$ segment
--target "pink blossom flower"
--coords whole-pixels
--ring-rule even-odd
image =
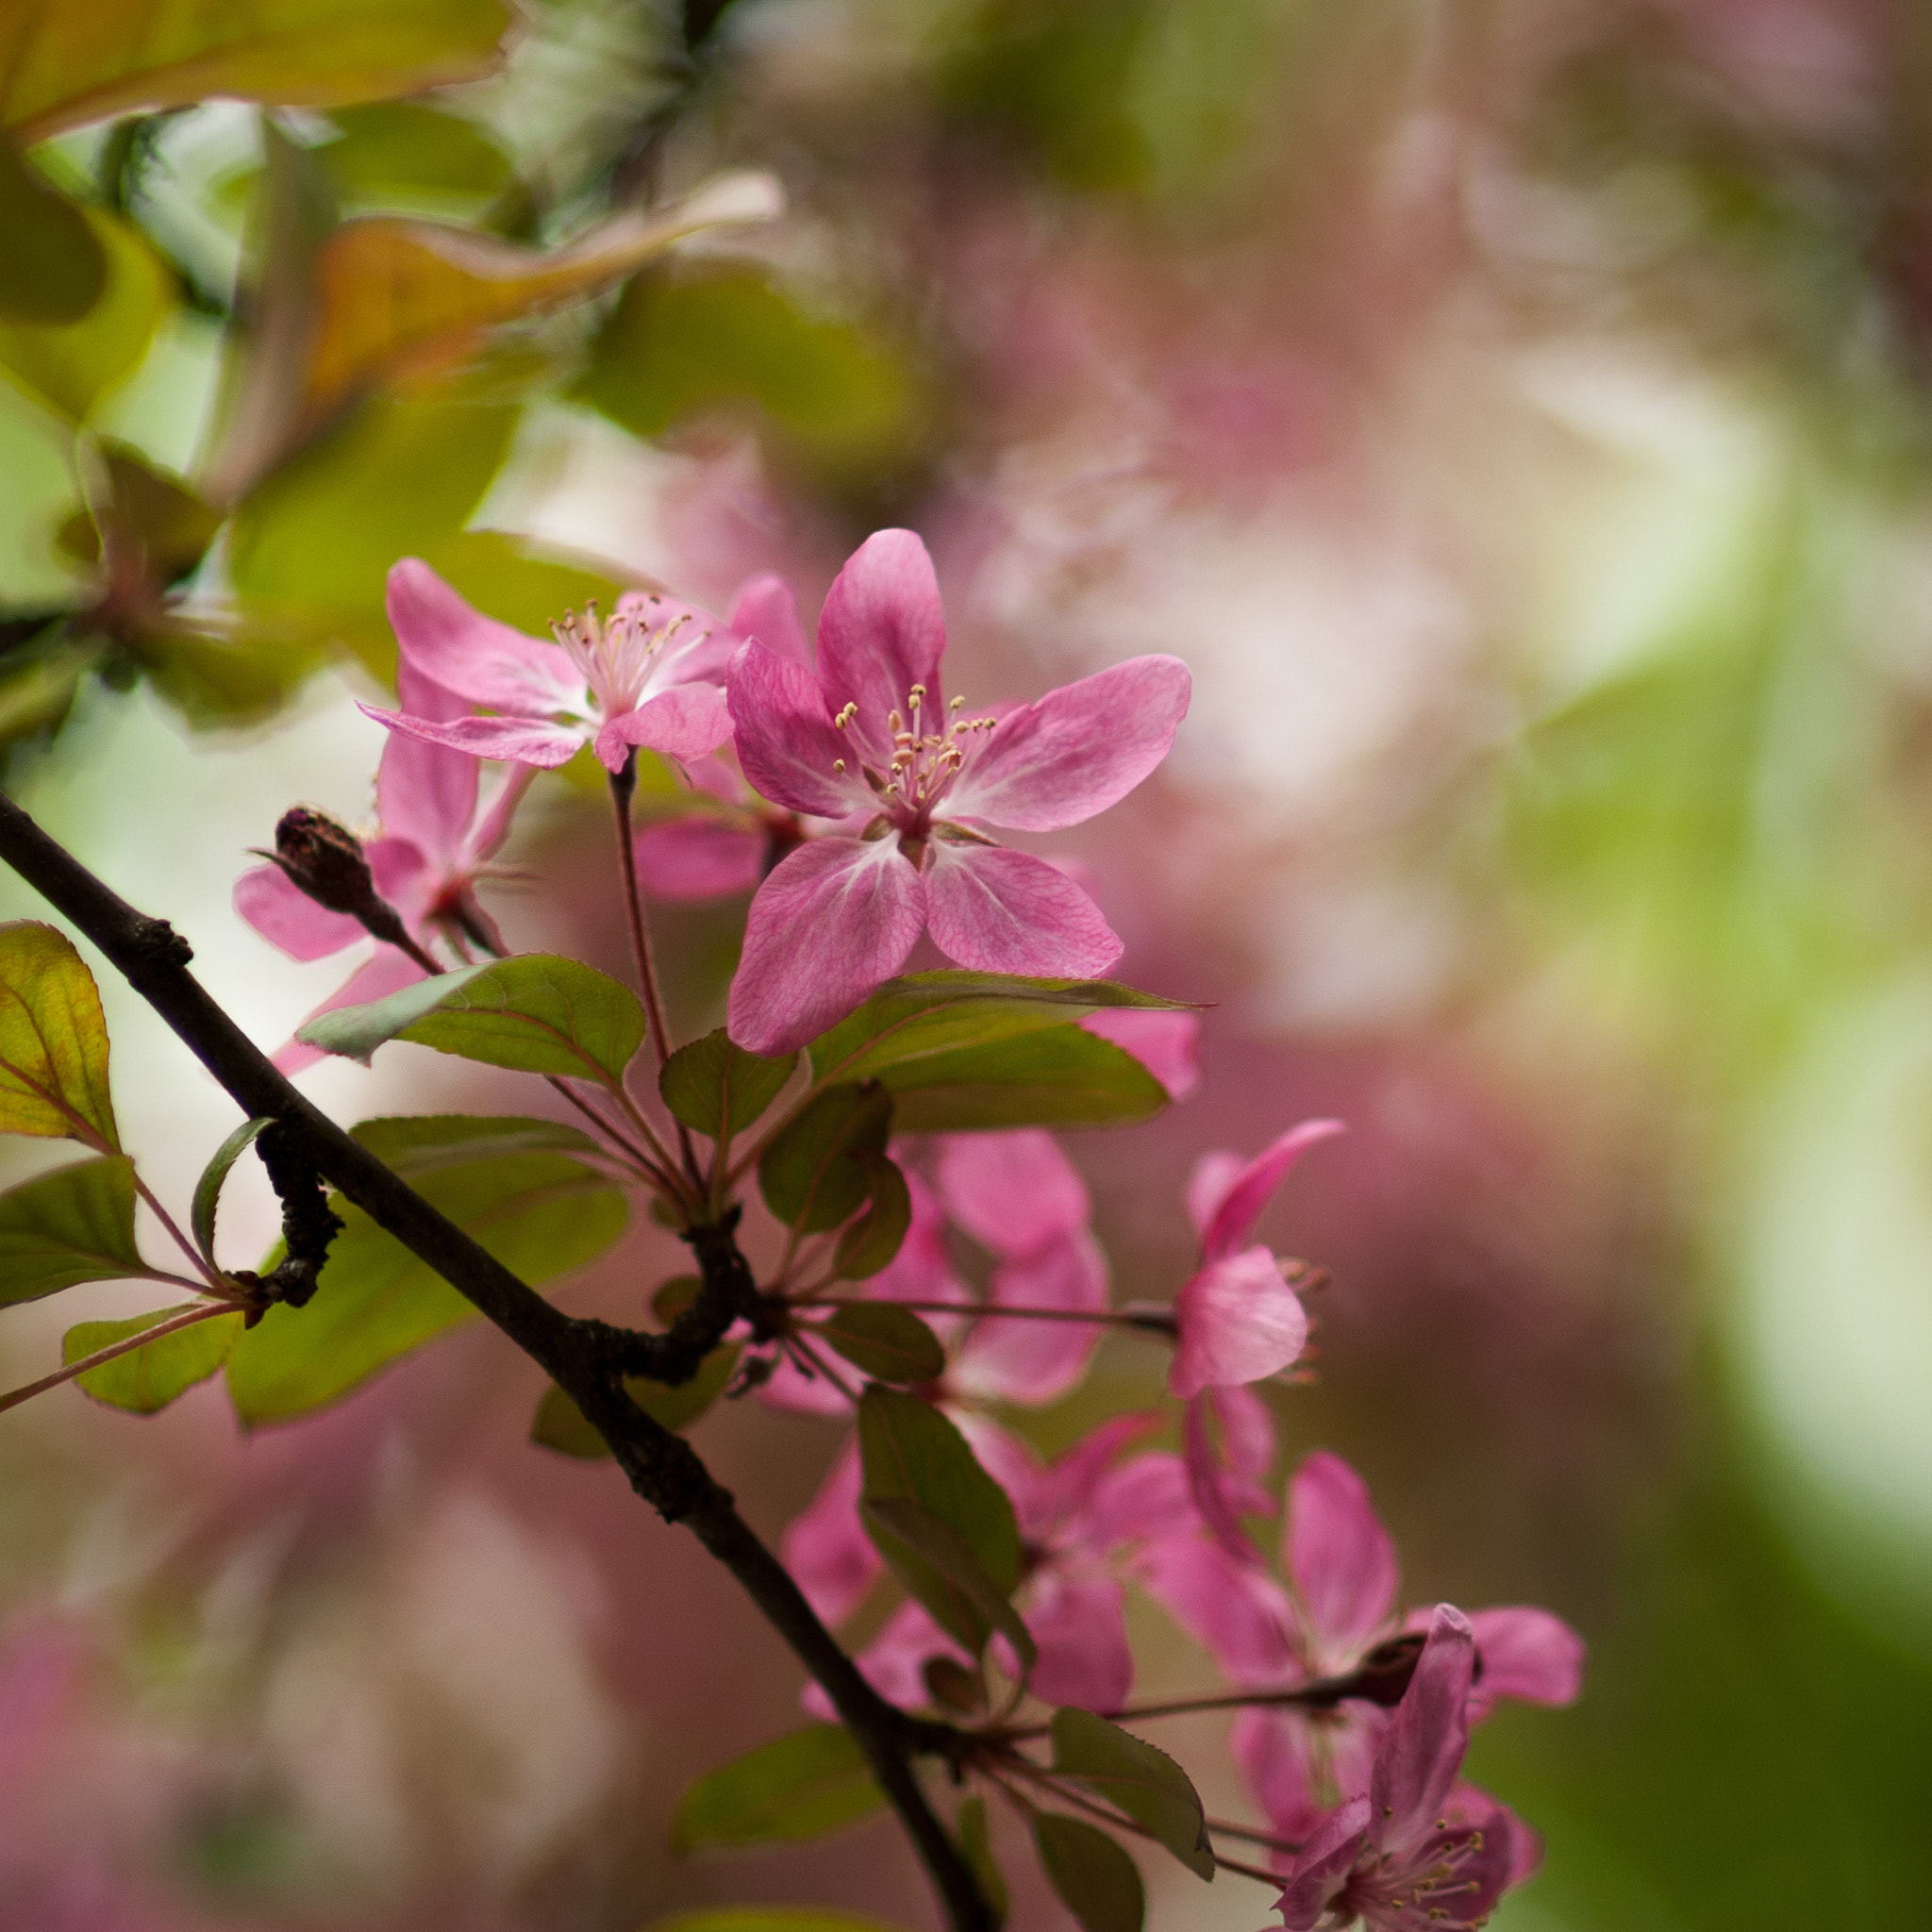
[[[1240,1385],[1263,1378],[1291,1364],[1306,1345],[1307,1314],[1271,1249],[1250,1241],[1261,1213],[1292,1165],[1310,1146],[1343,1130],[1340,1121],[1308,1120],[1288,1130],[1245,1164],[1232,1153],[1209,1153],[1197,1163],[1187,1192],[1189,1210],[1202,1240],[1204,1266],[1180,1288],[1174,1304],[1179,1341],[1170,1378],[1171,1392],[1184,1400],[1210,1386]]]
[[[1012,1498],[1026,1564],[1014,1600],[1040,1652],[1029,1685],[1045,1701],[1104,1711],[1120,1707],[1132,1689],[1134,1664],[1125,1626],[1124,1580],[1141,1550],[1194,1532],[1195,1521],[1178,1457],[1156,1452],[1116,1464],[1121,1449],[1158,1424],[1158,1416],[1114,1417],[1049,1466],[1010,1435],[980,1421],[971,1430],[976,1455]],[[909,1707],[927,1701],[924,1665],[935,1656],[968,1663],[965,1654],[915,1601],[900,1607],[857,1661],[871,1682],[887,1699]],[[1000,1638],[994,1651],[1007,1674],[1017,1674],[1019,1665]],[[821,1694],[807,1697],[807,1708],[828,1714]]]
[[[1532,1872],[1539,1857],[1535,1839],[1499,1801],[1457,1781],[1468,1740],[1468,1704],[1478,1654],[1474,1631],[1460,1612],[1446,1605],[1435,1608],[1412,1679],[1377,1742],[1364,1792],[1348,1800],[1310,1837],[1290,1871],[1279,1903],[1284,1932],[1337,1932],[1359,1920],[1376,1932],[1466,1932],[1484,1924],[1504,1891]]]
[[[730,704],[739,758],[748,779],[768,801],[800,814],[838,820],[862,810],[870,820],[859,836],[829,835],[803,845],[781,861],[755,896],[727,1011],[732,1038],[754,1051],[777,1055],[806,1043],[902,967],[924,930],[959,965],[994,972],[1084,976],[1105,973],[1122,947],[1091,898],[1049,863],[994,843],[983,825],[1040,833],[1075,824],[1118,802],[1164,758],[1190,699],[1188,669],[1171,656],[1140,657],[999,715],[968,716],[944,702],[940,675],[945,634],[938,585],[924,545],[908,530],[872,536],[847,563],[827,597],[818,626],[816,672],[755,640],[741,648],[730,669]]]
[[[508,836],[513,812],[535,772],[517,766],[480,807],[478,759],[417,738],[395,734],[386,743],[375,778],[379,834],[363,844],[378,890],[420,944],[442,934],[463,951],[472,944],[488,953],[504,950],[493,923],[475,898],[475,886]],[[423,968],[394,946],[376,943],[356,918],[329,910],[307,896],[272,863],[242,873],[234,889],[235,908],[255,929],[294,959],[314,961],[357,945],[367,955],[335,993],[308,1017],[374,1001],[425,977]],[[413,713],[431,720],[461,715],[462,701],[432,682],[405,658],[398,666],[398,691]],[[321,1050],[291,1040],[274,1058],[282,1072],[294,1073],[324,1057]]]
[[[389,576],[388,609],[406,663],[435,684],[491,716],[429,714],[360,707],[394,732],[479,757],[549,768],[563,764],[586,742],[609,771],[620,771],[636,746],[677,759],[701,758],[730,737],[730,718],[721,685],[740,637],[699,608],[653,593],[625,591],[607,620],[592,608],[553,625],[554,642],[535,640],[479,613],[425,563],[410,558],[395,564]]]
[[[1399,1571],[1393,1545],[1358,1474],[1338,1456],[1321,1451],[1307,1457],[1290,1483],[1282,1556],[1289,1590],[1208,1540],[1164,1547],[1150,1586],[1180,1621],[1207,1644],[1230,1680],[1248,1690],[1276,1690],[1351,1673],[1374,1646],[1407,1629],[1427,1628],[1429,1612],[1413,1611],[1404,1624],[1396,1614]],[[1277,1831],[1290,1838],[1304,1838],[1339,1804],[1364,1791],[1389,1714],[1373,1703],[1349,1699],[1329,1710],[1252,1707],[1238,1715],[1230,1739],[1232,1753]],[[1574,1630],[1545,1609],[1514,1605],[1468,1613],[1479,1661],[1467,1718],[1479,1722],[1503,1696],[1554,1707],[1573,1702],[1580,1690],[1584,1645]]]

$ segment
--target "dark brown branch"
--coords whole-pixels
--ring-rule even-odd
[[[962,1857],[929,1805],[911,1765],[936,1728],[909,1719],[873,1690],[688,1443],[646,1416],[623,1390],[624,1373],[684,1381],[690,1374],[659,1373],[703,1358],[754,1286],[728,1226],[691,1234],[706,1289],[667,1336],[652,1338],[570,1317],[552,1307],[315,1107],[284,1077],[187,970],[192,948],[165,922],[145,917],[125,902],[0,793],[0,857],[84,933],[199,1058],[247,1116],[276,1120],[286,1144],[468,1299],[551,1375],[607,1441],[635,1491],[668,1521],[684,1523],[732,1574],[822,1687],[859,1743],[939,1890],[955,1932],[991,1932],[992,1916]]]

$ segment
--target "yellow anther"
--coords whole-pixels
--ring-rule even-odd
[[[956,712],[964,707],[965,701],[963,695],[956,695],[954,699],[950,701],[949,710]]]
[[[833,769],[836,774],[843,774],[846,768],[845,761],[841,758],[833,760]]]

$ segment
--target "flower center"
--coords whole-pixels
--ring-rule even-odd
[[[1435,1836],[1405,1855],[1388,1855],[1357,1866],[1348,1881],[1341,1901],[1374,1926],[1392,1932],[1472,1932],[1486,1923],[1493,1900],[1485,1901],[1483,1880],[1471,1874],[1471,1865],[1484,1847],[1484,1833],[1479,1827],[1457,1831],[1442,1820]]]
[[[581,620],[574,610],[551,625],[552,635],[584,678],[600,715],[606,719],[635,709],[646,686],[657,656],[691,619],[690,611],[680,611],[664,621],[658,621],[653,608],[663,600],[650,593],[621,608],[608,619],[600,618],[595,600],[589,601]]]
[[[910,686],[905,713],[896,708],[888,713],[887,727],[893,753],[886,769],[880,772],[860,758],[859,767],[894,826],[904,833],[922,829],[965,763],[976,735],[991,732],[996,722],[991,716],[962,718],[963,696],[952,699],[941,730],[932,730],[925,715],[927,691],[922,683]],[[852,700],[832,720],[840,730],[846,731],[858,712],[858,703]],[[834,759],[834,771],[842,774],[848,768],[847,758]]]

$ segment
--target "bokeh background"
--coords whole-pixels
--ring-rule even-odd
[[[1203,1088],[1152,1126],[1076,1141],[1122,1298],[1169,1294],[1190,1263],[1178,1190],[1191,1158],[1323,1110],[1352,1126],[1296,1174],[1265,1231],[1330,1269],[1313,1384],[1274,1391],[1288,1455],[1330,1445],[1366,1472],[1403,1546],[1409,1600],[1547,1602],[1591,1640],[1588,1695],[1572,1712],[1506,1709],[1480,1735],[1473,1769],[1547,1834],[1547,1869],[1497,1917],[1507,1932],[1903,1927],[1922,1922],[1932,1755],[1932,23],[1911,0],[526,0],[498,71],[393,100],[121,111],[22,148],[38,177],[83,207],[99,286],[79,319],[52,319],[20,266],[0,322],[0,715],[7,786],[140,905],[176,921],[214,990],[272,1045],[338,977],[273,954],[229,909],[232,878],[297,799],[365,821],[380,732],[353,709],[391,669],[381,573],[407,552],[529,629],[599,584],[657,580],[719,606],[750,572],[785,571],[808,609],[868,529],[908,523],[933,546],[949,608],[956,690],[1014,697],[1154,648],[1191,663],[1195,706],[1164,774],[1103,821],[1050,846],[1091,870],[1137,983],[1208,1003]],[[929,1924],[924,1888],[888,1825],[756,1860],[673,1861],[661,1820],[690,1776],[792,1724],[798,1674],[726,1583],[597,1468],[527,1446],[538,1373],[472,1327],[313,1421],[244,1438],[215,1384],[145,1423],[61,1391],[0,1419],[0,1920],[59,1931],[626,1932],[685,1903],[796,1897]],[[624,970],[608,826],[594,784],[541,782],[492,901],[516,945],[566,945]],[[381,300],[341,238],[392,215],[531,250],[525,284],[431,341],[358,337]],[[183,1052],[108,978],[123,1128],[162,1192],[182,1197],[232,1115]],[[835,1441],[820,1425],[736,1403],[700,1424],[699,1445],[773,1534],[808,1498]],[[540,1106],[512,1080],[406,1046],[303,1078],[339,1115]],[[608,223],[746,168],[782,184],[785,213],[627,257]],[[689,1026],[715,1024],[742,905],[659,908],[675,1006]],[[8,1313],[0,1348],[8,1385],[45,1372],[71,1321],[148,1304],[117,1287]],[[1160,1360],[1122,1342],[1063,1408],[1024,1422],[1045,1446],[1158,1388]],[[1269,1895],[1152,1872],[1155,1924],[1253,1932]],[[564,1296],[625,1319],[678,1256],[643,1228]],[[1208,1662],[1143,1606],[1144,1685],[1207,1686]],[[1214,1724],[1174,1734],[1216,1810],[1241,1805]],[[239,1264],[273,1232],[270,1198],[246,1177],[224,1225]],[[493,6],[403,7],[487,49]],[[0,1150],[8,1180],[63,1157],[18,1141]],[[1024,1881],[1015,1924],[1057,1922]]]

